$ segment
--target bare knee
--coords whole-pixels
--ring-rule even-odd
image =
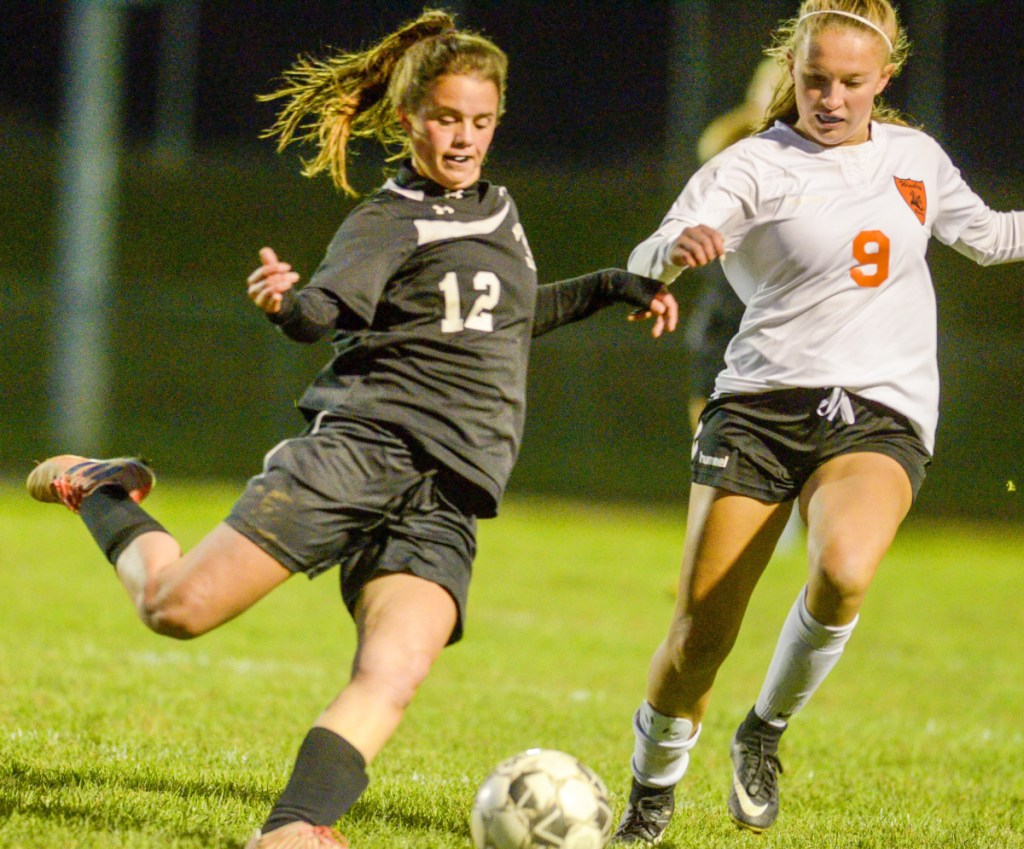
[[[373,690],[380,699],[403,711],[411,702],[416,692],[428,675],[435,658],[435,653],[424,650],[405,648],[393,651],[360,652],[355,663],[353,673],[353,683]]]
[[[832,539],[812,556],[810,586],[808,605],[813,616],[826,624],[832,624],[837,616],[845,621],[860,609],[875,574],[878,564],[876,558],[866,554],[854,540]]]
[[[212,629],[200,598],[185,588],[176,588],[173,593],[164,591],[157,581],[150,581],[146,588],[141,602],[138,606],[139,618],[151,630],[158,634],[181,640],[190,640]]]
[[[876,558],[863,551],[863,547],[854,540],[846,539],[832,539],[822,550],[816,564],[818,571],[826,583],[844,596],[863,596],[870,585],[877,565]]]
[[[191,639],[206,630],[200,626],[199,614],[202,602],[182,578],[182,561],[180,548],[176,540],[167,533],[150,533],[137,538],[118,558],[116,568],[119,577],[132,600],[142,623],[156,633],[178,639]]]

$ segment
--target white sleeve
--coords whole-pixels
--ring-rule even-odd
[[[684,226],[680,224],[674,235],[663,233],[664,221],[662,227],[643,242],[636,246],[631,253],[626,267],[630,272],[657,279],[666,284],[672,283],[682,271],[683,267],[673,265],[669,259],[670,249]]]
[[[753,216],[756,180],[730,148],[707,163],[692,176],[654,233],[634,248],[630,255],[627,268],[631,272],[654,278],[668,284],[676,279],[684,268],[671,263],[669,256],[675,242],[686,227],[705,225],[719,231],[726,240],[726,251],[734,249],[740,242],[745,231],[743,224]]]
[[[984,213],[968,225],[952,245],[954,249],[983,266],[1014,261],[1024,260],[1024,211],[996,212],[986,208]]]
[[[1024,259],[1024,211],[994,212],[968,186],[957,169],[945,154],[940,153],[941,210],[933,228],[933,235],[940,241],[951,246],[961,254],[982,265],[989,265]]]

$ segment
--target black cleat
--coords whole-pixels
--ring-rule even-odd
[[[622,818],[611,840],[611,844],[627,844],[656,845],[661,839],[668,826],[674,811],[674,787],[660,788],[652,788],[641,784],[633,779],[629,800]]]
[[[730,814],[738,825],[758,834],[772,825],[778,815],[779,801],[777,775],[784,771],[777,755],[779,740],[785,728],[773,726],[758,717],[752,708],[737,730],[731,743],[730,752],[734,767],[728,806]]]

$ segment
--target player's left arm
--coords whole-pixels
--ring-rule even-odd
[[[972,190],[947,154],[936,144],[937,168],[938,213],[932,225],[931,233],[939,241],[952,247],[958,252],[983,266],[1024,260],[1024,211],[999,212],[992,209]]]
[[[1024,211],[996,212],[986,209],[984,214],[980,215],[966,227],[952,245],[954,249],[983,266],[1024,260]]]
[[[678,319],[678,303],[660,281],[619,269],[606,269],[538,287],[533,332],[534,338],[563,325],[581,320],[614,303],[624,302],[637,308],[629,317],[633,320],[653,318],[652,336],[656,337],[675,330]]]

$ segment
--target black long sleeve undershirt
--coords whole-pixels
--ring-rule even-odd
[[[656,295],[663,290],[663,283],[619,269],[604,269],[589,274],[544,285],[538,287],[534,322],[532,336],[538,337],[562,325],[581,320],[614,303],[622,301],[641,309],[647,309]]]
[[[325,290],[316,288],[305,288],[298,291],[290,290],[284,292],[280,312],[268,315],[269,320],[280,328],[282,332],[292,340],[308,344],[315,342],[344,325],[359,321],[355,314],[345,309],[340,301]],[[343,312],[347,314],[348,321],[341,321]]]
[[[663,287],[662,282],[618,269],[604,269],[578,277],[539,286],[537,290],[536,307],[532,335],[538,337],[560,326],[581,320],[616,302],[624,302],[645,310]],[[289,290],[284,295],[280,312],[267,316],[289,338],[302,343],[312,343],[337,330],[363,326],[363,321],[326,290],[315,288],[306,288],[298,291]]]

